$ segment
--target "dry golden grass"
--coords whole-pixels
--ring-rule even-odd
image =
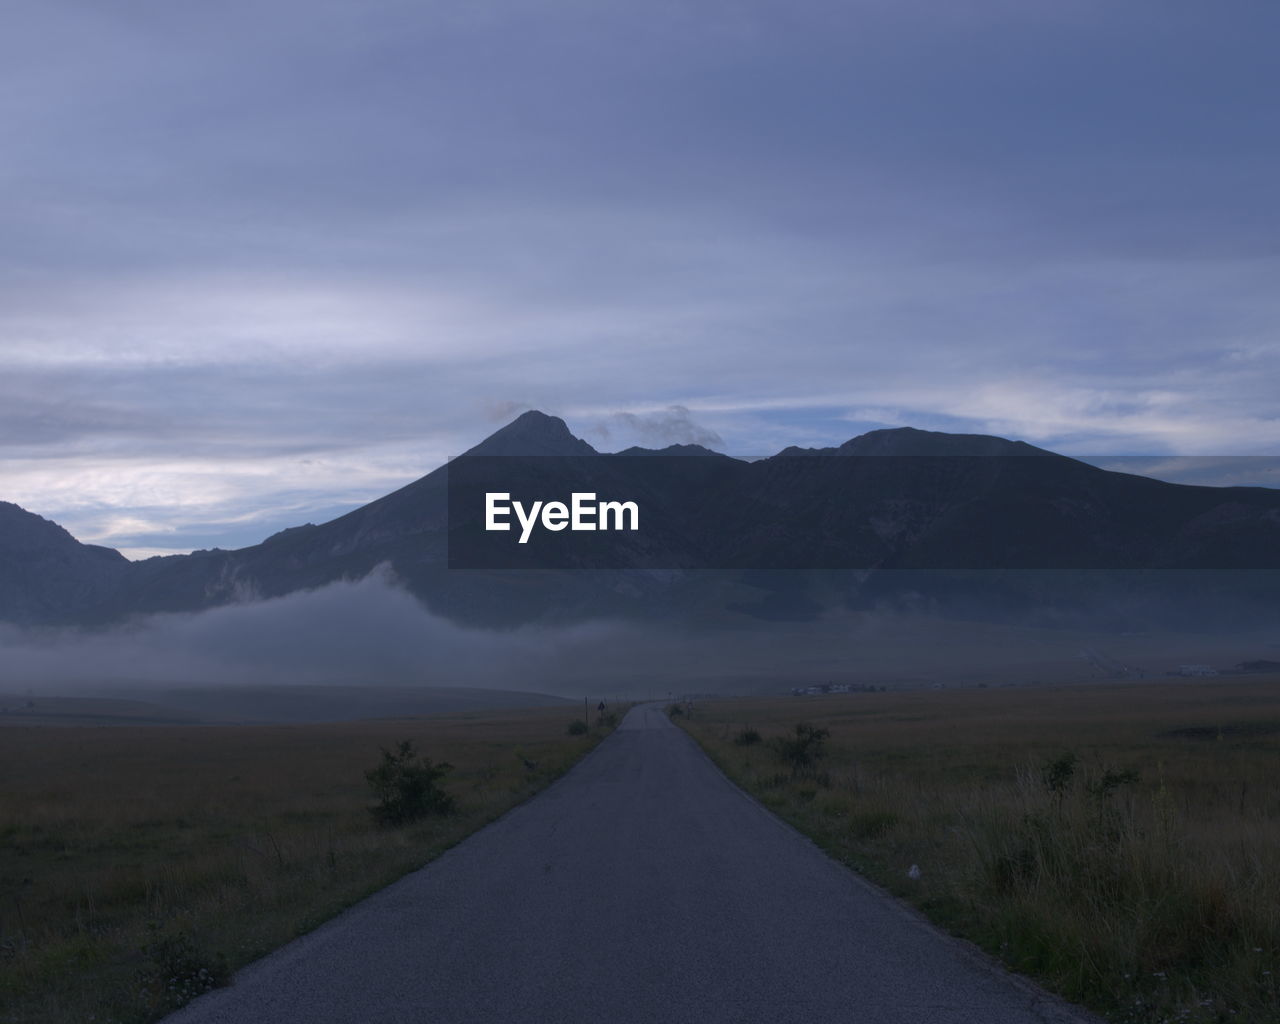
[[[679,719],[733,778],[835,855],[1026,973],[1118,1022],[1230,1021],[1275,1022],[1280,1015],[1280,679],[1206,681],[1039,689],[983,689],[704,702]],[[794,773],[771,743],[801,721],[831,730],[824,758]],[[760,743],[735,743],[749,727],[762,735]],[[1045,771],[1056,760],[1061,766],[1056,779]]]
[[[0,1022],[149,1021],[216,978],[274,948],[428,860],[552,781],[597,743],[603,731],[571,737],[566,734],[573,707],[502,712],[479,712],[418,719],[298,726],[0,727]],[[424,755],[456,766],[442,785],[457,798],[459,814],[392,830],[377,827],[368,811],[373,798],[363,775],[379,761],[379,750],[407,738]]]

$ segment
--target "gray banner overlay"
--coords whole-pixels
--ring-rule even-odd
[[[783,455],[752,461],[717,455],[462,456],[448,463],[448,556],[450,569],[631,570],[771,569],[976,571],[997,570],[1247,570],[1280,568],[1280,491],[1258,487],[1214,487],[1171,483],[1050,454],[909,456]]]

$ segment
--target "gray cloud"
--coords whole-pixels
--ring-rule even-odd
[[[754,455],[792,444],[831,444],[880,421],[1011,434],[1070,452],[1265,453],[1280,447],[1272,384],[1277,374],[1280,146],[1271,127],[1280,8],[1251,0],[1223,13],[1195,3],[819,3],[479,3],[448,10],[405,1],[86,5],[20,1],[7,10],[0,69],[0,494],[105,542],[141,548],[247,544],[291,523],[362,502],[429,470],[526,406],[563,414],[579,430],[647,444],[696,441]],[[652,410],[688,408],[687,422]]]
[[[673,405],[665,409],[648,413],[616,412],[596,422],[587,432],[605,443],[625,442],[636,438],[642,446],[661,448],[676,444],[691,444],[715,448],[722,447],[724,443],[719,434],[695,422],[689,409],[680,405]]]
[[[59,388],[45,375],[13,373],[0,380],[0,447],[30,451],[51,447],[56,450],[89,438],[124,437],[130,438],[145,434],[163,419],[153,411],[107,403],[88,396],[74,394],[79,388]]]

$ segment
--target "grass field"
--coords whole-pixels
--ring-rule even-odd
[[[1280,1022],[1280,678],[1037,689],[976,689],[698,702],[677,718],[733,779],[835,856],[906,899],[952,931],[975,941],[1014,967],[1116,1022]],[[830,730],[814,760],[796,741],[799,722]]]
[[[566,735],[575,710],[571,707],[471,713],[416,719],[296,726],[165,726],[61,727],[0,724],[0,1021],[35,1024],[139,1022],[153,1019],[249,962],[425,862],[555,779],[601,739],[601,727],[581,736]],[[458,812],[396,829],[378,828],[368,810],[373,800],[363,773],[379,762],[380,750],[408,738],[423,755],[456,766],[442,784],[457,800]]]

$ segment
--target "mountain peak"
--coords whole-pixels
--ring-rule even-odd
[[[672,444],[660,449],[651,449],[638,446],[632,446],[614,454],[622,456],[679,456],[684,457],[688,456],[711,457],[723,459],[729,457],[698,444]]]
[[[855,437],[836,447],[814,448],[788,447],[778,454],[784,456],[840,455],[845,456],[1047,456],[1061,459],[1065,457],[1029,444],[992,435],[939,432],[910,427],[877,429]]]
[[[72,545],[76,542],[69,532],[57,524],[10,502],[0,501],[0,546],[30,549],[42,549]]]
[[[874,430],[853,438],[841,445],[837,451],[844,455],[935,456],[1050,456],[1052,453],[1020,441],[1013,441],[993,435],[975,434],[961,434],[924,430],[912,427],[900,427]]]
[[[599,454],[590,445],[572,434],[563,419],[535,410],[528,410],[465,453],[469,455],[508,456],[577,456]]]

